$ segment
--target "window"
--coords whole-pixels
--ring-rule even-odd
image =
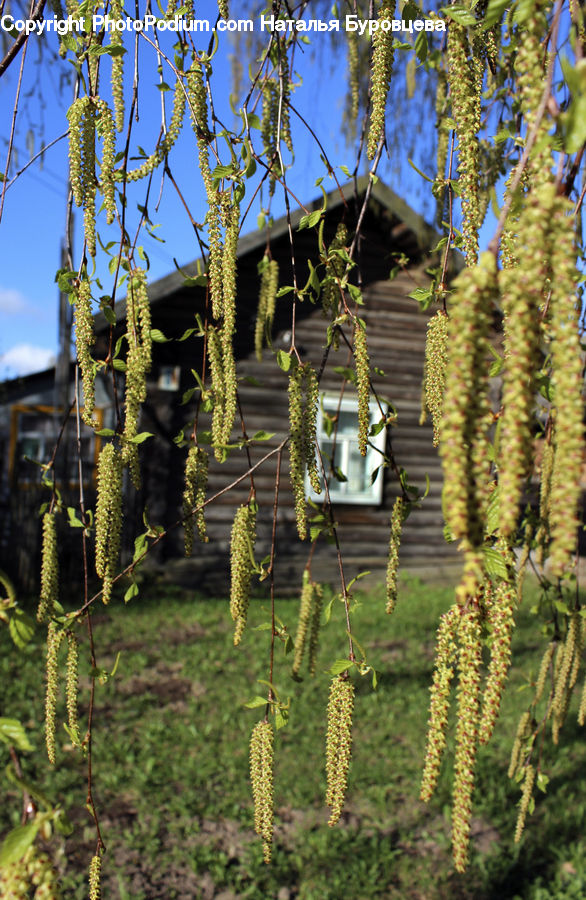
[[[380,471],[372,484],[373,471],[381,464],[385,445],[386,429],[382,429],[378,435],[368,438],[375,448],[369,446],[365,457],[360,454],[358,446],[358,404],[356,396],[344,396],[324,394],[320,398],[316,434],[326,471],[336,470],[345,481],[331,475],[329,479],[329,493],[333,503],[376,505],[382,502],[383,477]],[[381,417],[380,407],[373,400],[370,404],[370,425],[380,422]],[[306,489],[311,499],[317,501],[323,498],[323,489],[321,495],[315,495],[306,479]]]
[[[175,391],[179,390],[180,382],[181,370],[180,366],[175,366],[165,365],[159,367],[159,374],[157,382],[157,386],[160,390],[171,391]]]
[[[51,459],[61,424],[60,419],[62,414],[53,407],[38,405],[17,405],[12,407],[11,434],[9,456],[9,474],[12,482],[21,485],[40,483],[42,471],[40,467]],[[87,426],[82,425],[81,440],[81,449],[85,482],[90,485],[94,479],[96,462],[100,444],[99,440]],[[67,476],[70,485],[76,484],[78,479],[77,440],[75,425],[72,419],[62,439],[60,453],[66,454]],[[102,420],[102,410],[95,410],[94,414],[100,424]]]

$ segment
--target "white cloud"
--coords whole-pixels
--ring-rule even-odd
[[[28,311],[29,306],[23,294],[15,289],[0,287],[0,312],[12,315],[19,315]]]
[[[28,374],[46,369],[55,364],[55,353],[49,349],[26,343],[22,343],[14,346],[0,356],[0,373],[3,378],[8,378]]]

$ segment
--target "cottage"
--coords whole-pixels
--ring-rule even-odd
[[[396,420],[374,437],[366,459],[357,452],[356,392],[340,373],[352,363],[346,345],[324,354],[325,322],[320,306],[308,298],[296,305],[295,342],[302,357],[321,371],[318,440],[326,456],[332,447],[327,422],[337,418],[336,463],[343,480],[331,479],[330,492],[342,551],[350,577],[366,569],[382,574],[387,554],[389,517],[401,468],[425,498],[406,523],[401,554],[406,567],[420,571],[453,563],[455,550],[444,542],[441,506],[441,471],[429,424],[419,425],[425,336],[428,317],[407,294],[430,281],[424,270],[433,261],[428,251],[438,240],[428,225],[380,181],[373,186],[361,223],[358,257],[371,361],[377,368],[372,380],[381,402],[372,404],[372,421],[380,421],[382,411],[396,412]],[[203,341],[194,336],[180,340],[196,323],[196,314],[205,317],[205,288],[193,284],[194,265],[149,285],[152,325],[165,338],[155,344],[141,429],[155,436],[142,446],[143,486],[138,493],[128,484],[126,508],[130,534],[142,520],[145,506],[149,522],[170,527],[180,516],[185,451],[177,447],[193,419],[197,394],[185,394],[197,386],[191,370],[201,368]],[[254,335],[259,286],[258,266],[267,245],[266,230],[242,237],[238,251],[236,354],[239,380],[239,401],[247,438],[262,430],[274,436],[231,451],[222,465],[210,458],[208,497],[221,491],[283,440],[288,431],[287,376],[275,363],[275,351],[290,347],[291,294],[278,298],[271,343],[259,361],[255,354]],[[5,445],[2,460],[2,518],[10,530],[22,528],[23,504],[15,501],[38,483],[24,457],[46,461],[60,421],[54,402],[51,371],[3,385],[0,427]],[[213,587],[226,580],[230,528],[235,508],[248,497],[250,482],[247,478],[205,508],[210,542],[195,545],[191,560],[173,566],[173,574],[194,585]],[[279,491],[276,579],[283,586],[298,576],[310,551],[310,544],[297,539],[292,494],[284,476]],[[257,560],[269,553],[277,458],[275,454],[253,474],[259,508]],[[330,243],[341,220],[354,230],[368,183],[363,179],[355,196],[352,185],[329,194],[323,219],[324,241]],[[297,282],[304,285],[310,272],[307,260],[319,263],[315,229],[298,229],[301,212],[291,218]],[[270,255],[279,262],[281,286],[293,283],[289,222],[283,217],[270,228]],[[336,581],[336,548],[321,537],[313,553],[314,578]],[[157,548],[156,564],[162,566],[182,556],[182,530],[175,526]],[[93,471],[100,438],[82,429],[86,493],[91,502]],[[97,404],[103,427],[114,426],[114,399],[109,382],[100,381]],[[382,457],[376,449],[391,455],[395,465],[379,469]],[[108,326],[102,315],[96,317],[96,330],[105,337]],[[1,565],[7,566],[7,533],[3,533]],[[206,414],[199,415],[198,430],[210,428]],[[282,477],[288,473],[288,453],[283,454]],[[124,300],[117,306],[118,322],[123,321]],[[307,492],[319,508],[321,498]],[[399,271],[391,281],[389,275],[398,265]],[[66,440],[76,441],[75,428]],[[321,199],[309,210],[322,208]]]

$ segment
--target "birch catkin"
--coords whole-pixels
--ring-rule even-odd
[[[54,611],[54,605],[58,598],[59,579],[57,538],[56,527],[56,516],[53,512],[44,514],[43,519],[42,552],[40,598],[37,614],[37,622],[43,622],[52,616]]]
[[[272,324],[274,319],[279,273],[279,267],[276,260],[270,260],[265,256],[261,264],[262,270],[257,315],[255,327],[255,352],[258,360],[262,362],[262,349],[265,341],[270,344]]]
[[[353,350],[357,382],[358,404],[358,444],[361,455],[365,456],[367,451],[368,436],[370,420],[370,410],[369,406],[370,392],[370,365],[367,346],[366,331],[360,320],[356,319],[355,324]]]
[[[90,900],[101,900],[101,869],[102,859],[100,854],[98,853],[91,860],[89,871],[89,896]]]
[[[399,551],[401,538],[402,528],[406,513],[404,497],[400,496],[396,498],[391,516],[391,522],[388,559],[386,577],[386,610],[387,614],[391,614],[394,610],[397,598],[397,580],[399,561]]]
[[[58,694],[58,654],[63,639],[64,633],[56,623],[50,622],[48,628],[46,658],[46,686],[45,709],[45,731],[47,755],[50,763],[54,765],[56,761],[56,710]]]
[[[428,322],[425,350],[424,379],[424,399],[425,405],[431,416],[433,427],[433,446],[438,447],[440,440],[440,433],[448,358],[448,319],[443,310],[439,310]],[[425,410],[422,414],[422,425],[425,420]]]
[[[484,518],[486,486],[489,477],[478,471],[481,454],[477,444],[486,444],[485,435],[478,429],[487,413],[487,392],[486,359],[488,348],[487,336],[493,302],[496,296],[496,263],[491,253],[484,253],[477,266],[464,270],[455,281],[455,289],[449,311],[449,336],[450,356],[447,371],[442,423],[442,443],[440,448],[444,477],[444,506],[448,523],[454,538],[463,541],[464,547],[478,547],[484,538]]]
[[[91,285],[87,278],[82,278],[74,292],[74,324],[77,359],[81,371],[83,388],[83,408],[81,414],[83,421],[90,426],[94,425],[93,414],[95,407],[95,368],[94,361],[91,355],[91,348],[95,342],[92,307]]]
[[[189,450],[185,468],[185,487],[183,495],[183,506],[185,549],[185,555],[190,557],[193,547],[194,530],[197,529],[200,540],[206,543],[209,539],[207,533],[203,507],[207,485],[208,465],[208,455],[201,447],[194,445]]]
[[[394,38],[391,29],[384,30],[380,27],[374,32],[373,41],[373,46],[371,80],[371,113],[367,145],[367,156],[369,160],[373,160],[379,143],[385,136],[385,109],[392,73],[394,57]],[[379,13],[379,25],[384,19],[392,20],[395,7],[395,2],[383,3]]]
[[[253,729],[250,744],[250,772],[254,806],[254,824],[256,833],[263,839],[263,855],[266,863],[270,862],[272,851],[274,804],[273,771],[274,744],[274,734],[272,725],[267,722],[259,722]]]
[[[235,623],[234,642],[235,646],[239,644],[246,625],[249,602],[252,573],[254,569],[254,560],[253,556],[256,537],[256,506],[254,502],[240,506],[235,515],[231,533],[230,556],[231,573],[230,606],[231,616]]]
[[[466,868],[468,857],[476,758],[478,745],[479,706],[480,684],[480,671],[482,660],[481,631],[477,608],[472,606],[463,611],[459,625],[459,649],[458,668],[459,674],[458,697],[458,709],[454,771],[452,824],[452,847],[455,866],[457,871],[462,872]]]
[[[326,774],[327,780],[326,805],[330,807],[331,812],[328,824],[332,826],[336,824],[340,817],[346,793],[348,772],[351,758],[352,738],[352,718],[354,702],[354,685],[349,679],[340,676],[331,681],[330,696],[327,713],[326,759]]]
[[[122,473],[123,469],[121,455],[113,443],[108,443],[100,452],[97,477],[98,488],[95,521],[96,537],[95,560],[96,572],[103,580],[103,602],[108,603],[111,597],[112,585],[118,563],[122,522]]]
[[[77,709],[79,689],[78,676],[78,642],[76,636],[72,632],[68,632],[67,636],[68,648],[66,664],[66,703],[68,718],[69,733],[74,744],[78,746],[81,742],[81,738],[79,730]]]
[[[430,690],[431,695],[426,754],[420,794],[421,799],[426,802],[430,800],[439,779],[441,761],[446,745],[446,736],[451,688],[457,656],[457,636],[458,620],[461,614],[459,606],[454,606],[441,617],[437,636],[435,669]]]

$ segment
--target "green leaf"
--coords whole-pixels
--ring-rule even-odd
[[[566,81],[571,93],[571,102],[568,109],[560,115],[560,119],[564,136],[564,147],[569,154],[578,152],[586,141],[586,59],[579,60],[574,68],[567,59],[562,58],[561,63]]]
[[[333,604],[335,598],[333,596],[326,605],[324,609],[324,624],[328,624],[330,620]]]
[[[265,441],[271,439],[275,433],[270,433],[263,430],[258,430],[253,436],[252,440],[257,441]]]
[[[18,750],[26,752],[34,750],[34,748],[27,736],[24,728],[20,721],[2,717],[0,720],[0,740],[9,745],[13,746]]]
[[[163,343],[168,342],[172,339],[167,338],[160,329],[151,329],[151,339],[158,343]]]
[[[484,31],[490,28],[501,20],[503,14],[506,8],[511,5],[511,0],[489,0],[486,10],[483,17],[483,21],[482,30]]]
[[[360,289],[355,285],[351,284],[347,284],[347,289],[353,301],[358,305],[363,305],[362,293]]]
[[[243,704],[245,707],[250,709],[255,708],[266,705],[268,699],[257,694],[253,699]]]
[[[281,369],[285,372],[289,372],[292,366],[293,360],[291,355],[282,350],[278,350],[276,355],[277,359],[277,363]]]
[[[420,304],[423,311],[427,310],[432,304],[434,297],[434,291],[430,288],[422,288],[420,286],[406,296],[416,300]]]
[[[462,5],[456,4],[457,5],[442,8],[440,12],[452,19],[459,24],[465,26],[473,26],[477,24],[477,20],[467,7]]]
[[[113,359],[112,364],[114,369],[121,372],[126,372],[127,367],[125,362],[121,359]]]
[[[18,826],[8,833],[0,848],[0,869],[20,860],[35,840],[40,825],[34,821],[28,824]]]
[[[215,167],[212,173],[212,178],[215,180],[231,177],[234,173],[234,169],[233,165],[224,165],[220,164]]]
[[[248,113],[247,117],[248,123],[250,128],[254,128],[260,131],[261,127],[261,122],[260,117],[253,113]]]
[[[24,649],[33,637],[35,630],[35,626],[33,621],[22,609],[15,608],[9,622],[9,631],[14,644],[20,649]]]
[[[105,428],[95,432],[96,435],[102,437],[109,437],[114,435],[115,433],[113,429]]]
[[[486,571],[489,576],[501,578],[507,581],[509,580],[509,575],[506,564],[499,551],[491,547],[484,547],[483,549],[484,563]]]
[[[109,306],[102,306],[102,311],[109,325],[116,325],[116,314],[114,310]],[[116,262],[116,260],[113,261]]]
[[[137,584],[133,582],[126,591],[124,595],[124,602],[127,603],[133,598],[139,595],[139,589]]]
[[[153,436],[153,433],[147,432],[142,432],[129,439],[129,442],[135,444],[140,444],[149,438]]]
[[[321,218],[324,211],[323,209],[320,209],[302,217],[299,223],[298,230],[313,227],[318,224]]]
[[[68,523],[70,527],[83,528],[84,526],[83,522],[78,518],[75,508],[71,507],[67,507],[68,519]]]
[[[424,63],[427,58],[429,49],[427,37],[426,33],[423,31],[418,34],[418,35],[415,41],[415,51],[416,55],[421,63]]]
[[[425,180],[433,184],[433,179],[427,175],[420,169],[414,163],[411,158],[408,158],[408,162],[411,167]],[[424,33],[421,31],[420,36]]]
[[[275,716],[275,723],[276,731],[287,725],[289,716],[287,709],[278,709]]]
[[[334,676],[346,671],[354,665],[354,663],[347,659],[337,659],[328,670],[329,673]]]
[[[208,276],[205,274],[201,274],[197,276],[189,276],[184,279],[184,286],[189,287],[206,287],[208,282]]]

